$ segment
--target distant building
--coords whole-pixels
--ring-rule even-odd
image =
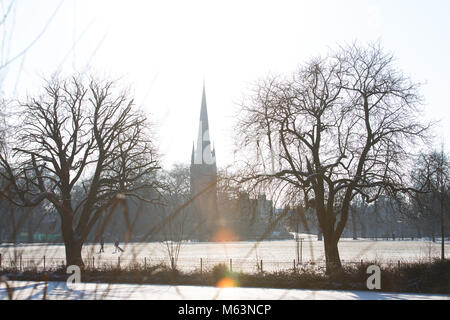
[[[247,220],[263,220],[267,219],[271,217],[273,212],[273,205],[272,200],[267,200],[265,194],[260,194],[257,199],[251,199],[248,193],[241,193],[239,201],[239,214],[241,218],[247,218]]]

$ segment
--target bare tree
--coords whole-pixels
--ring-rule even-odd
[[[156,187],[150,176],[159,168],[156,149],[150,135],[148,122],[144,114],[135,108],[133,101],[126,92],[119,89],[114,81],[85,80],[77,76],[66,80],[54,79],[45,84],[43,95],[36,97],[32,97],[18,106],[19,111],[15,120],[15,134],[7,137],[7,143],[2,148],[0,155],[1,174],[7,183],[7,188],[3,193],[15,206],[32,207],[46,200],[56,209],[61,219],[61,229],[66,251],[66,265],[83,265],[81,248],[89,233],[98,221],[104,211],[116,205],[128,197],[151,201],[142,196],[139,190]],[[83,188],[82,199],[73,200],[73,195],[77,187]]]
[[[237,127],[241,142],[239,146],[245,158],[242,183],[263,184],[269,189],[274,182],[279,186],[287,185],[303,195],[304,202],[315,209],[319,224],[323,233],[327,272],[341,269],[338,242],[347,222],[351,200],[358,194],[367,202],[374,202],[382,193],[408,190],[404,175],[415,141],[426,138],[429,125],[421,123],[419,115],[421,101],[417,84],[413,83],[395,68],[392,55],[384,53],[378,44],[364,48],[355,44],[341,47],[327,57],[314,59],[305,64],[289,78],[271,77],[257,83],[253,94],[243,104]]]
[[[179,255],[183,242],[189,239],[193,232],[194,228],[194,220],[190,214],[189,207],[182,208],[183,204],[190,200],[190,178],[189,167],[177,164],[169,171],[164,173],[161,178],[164,189],[163,199],[165,202],[163,207],[164,211],[163,220],[166,219],[162,231],[164,239],[163,244],[170,260],[171,269],[176,271]],[[179,208],[181,208],[177,214],[173,215]]]
[[[424,223],[431,225],[433,242],[435,237],[436,225],[440,224],[441,244],[441,260],[445,259],[445,212],[448,214],[450,176],[450,163],[448,157],[443,150],[439,151],[435,150],[427,154],[421,154],[412,172],[412,178],[415,184],[426,192],[414,195],[412,201],[413,208],[412,213],[413,217],[418,218]]]

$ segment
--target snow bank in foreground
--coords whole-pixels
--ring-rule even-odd
[[[69,299],[73,300],[110,299],[123,299],[174,300],[210,300],[214,299],[227,300],[352,300],[450,300],[450,295],[413,294],[352,291],[313,290],[285,289],[239,288],[231,288],[221,289],[213,287],[198,286],[143,285],[82,283],[75,285],[70,290],[64,282],[50,282],[45,290],[45,283],[38,282],[12,281],[8,283],[14,290],[13,299],[36,299],[42,299],[45,291],[47,299]],[[7,299],[8,297],[5,285],[0,284],[0,299]]]

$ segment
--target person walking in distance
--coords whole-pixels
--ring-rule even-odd
[[[104,254],[104,238],[102,237],[100,241],[100,247],[101,245],[99,252],[100,253],[102,253],[103,252]]]
[[[116,253],[119,249],[122,253],[124,250],[123,249],[119,247],[119,242],[117,239],[115,242],[115,251]]]

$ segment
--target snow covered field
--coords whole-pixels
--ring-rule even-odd
[[[214,287],[154,285],[103,284],[85,283],[77,284],[70,290],[64,282],[49,282],[46,289],[44,282],[30,282],[14,281],[9,283],[10,287],[14,288],[13,295],[13,300],[23,300],[28,299],[39,300],[44,298],[44,291],[46,299],[55,300],[61,299],[80,300],[106,299],[111,300],[118,299],[123,300],[127,299],[134,300],[140,299],[149,300],[235,300],[351,300],[450,300],[450,295],[442,295],[372,292],[356,291],[310,290],[288,289],[234,288],[219,289]],[[0,299],[7,299],[8,297],[5,285],[0,284]]]
[[[256,271],[256,262],[263,260],[264,271],[286,270],[293,267],[293,260],[297,258],[296,244],[294,240],[287,240],[283,241],[271,241],[255,242],[249,241],[221,243],[182,243],[177,264],[181,270],[190,271],[200,268],[200,258],[204,270],[220,263],[229,263],[232,258],[233,270],[242,270],[248,272]],[[394,263],[412,261],[427,260],[440,256],[440,243],[428,241],[382,241],[342,239],[339,244],[340,253],[343,263],[357,263],[362,260],[369,261],[376,260],[381,263]],[[99,254],[99,245],[85,245],[83,249],[83,255],[86,264],[93,264],[98,267],[107,264],[118,264],[120,259],[120,266],[124,267],[131,263],[135,263],[151,265],[158,263],[169,263],[170,259],[166,245],[161,243],[131,243],[120,246],[126,251],[114,254],[114,244],[106,243],[104,253]],[[0,248],[2,256],[2,265],[7,266],[14,262],[18,265],[22,256],[22,266],[26,268],[34,265],[42,267],[45,259],[46,268],[64,264],[65,254],[63,245],[34,244],[14,245],[2,244]],[[303,241],[301,250],[302,262],[314,262],[320,265],[324,260],[323,242],[312,239]],[[449,259],[450,255],[446,249]]]

